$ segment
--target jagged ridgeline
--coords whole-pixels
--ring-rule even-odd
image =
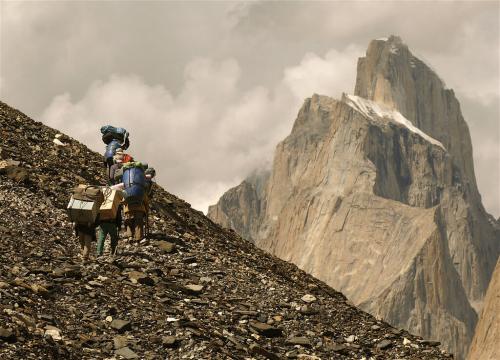
[[[267,254],[231,231],[224,230],[184,202],[156,186],[152,203],[151,225],[152,240],[147,244],[122,250],[113,263],[98,261],[82,266],[78,257],[79,249],[65,210],[72,188],[79,183],[105,184],[102,157],[66,135],[54,141],[57,131],[32,120],[0,101],[0,319],[0,359],[99,359],[114,358],[169,359],[187,358],[198,359],[356,359],[367,358],[444,359],[450,357],[433,343],[394,328],[351,305],[343,295],[292,265]]]
[[[484,208],[475,181],[470,134],[453,91],[447,88],[431,68],[412,54],[399,37],[371,41],[365,57],[359,58],[354,96],[346,94],[339,100],[317,94],[305,100],[289,136],[277,145],[271,170],[249,178],[223,195],[218,204],[210,207],[208,216],[219,224],[231,228],[256,245],[285,260],[290,261],[343,293],[358,306],[398,327],[404,328],[428,338],[439,340],[461,360],[466,356],[486,290],[500,251],[500,225]]]

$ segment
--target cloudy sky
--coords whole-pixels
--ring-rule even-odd
[[[500,215],[500,177],[499,2],[464,1],[418,2],[264,2],[168,2],[0,1],[0,99],[34,118],[71,135],[98,151],[104,150],[98,127],[108,123],[125,127],[131,132],[131,153],[138,159],[146,161],[157,168],[159,183],[204,212],[226,189],[238,184],[252,169],[270,163],[275,145],[288,134],[303,99],[317,93],[338,97],[343,92],[353,93],[357,57],[363,56],[369,40],[394,34],[401,36],[413,52],[434,68],[449,87],[455,90],[472,133],[477,177],[485,206],[495,217]]]

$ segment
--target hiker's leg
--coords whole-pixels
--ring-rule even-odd
[[[104,225],[102,223],[99,227],[97,245],[97,255],[99,256],[103,255],[105,239],[107,235],[107,232]]]
[[[78,234],[78,236],[80,245],[80,249],[81,249],[83,255],[83,251],[85,244],[85,234],[81,231],[79,229]]]
[[[133,218],[129,212],[126,216],[125,222],[126,230],[126,236],[129,237],[129,238],[133,236]]]
[[[115,255],[118,242],[118,229],[117,225],[113,224],[110,224],[109,235],[110,233],[111,243],[111,254],[114,255]]]
[[[135,227],[134,240],[139,241],[143,239],[144,231],[144,213],[140,212],[138,212],[135,217]]]
[[[83,236],[84,238],[83,242],[84,242],[82,254],[82,256],[85,260],[86,259],[89,257],[89,253],[91,245],[92,236],[88,234],[84,234]]]

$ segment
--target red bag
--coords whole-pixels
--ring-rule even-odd
[[[128,154],[124,154],[123,158],[122,163],[126,163],[134,161],[133,157]]]

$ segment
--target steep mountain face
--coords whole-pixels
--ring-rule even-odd
[[[267,254],[230,231],[221,228],[183,201],[155,186],[150,219],[151,238],[140,245],[119,242],[117,259],[95,260],[83,265],[78,256],[77,241],[64,210],[72,188],[78,183],[101,184],[106,182],[100,156],[66,135],[54,142],[56,130],[48,128],[0,102],[0,322],[0,359],[166,359],[245,359],[269,359],[294,358],[310,360],[368,358],[444,359],[451,358],[432,343],[395,328],[352,306],[343,295],[292,265]]]
[[[469,360],[492,360],[500,358],[500,347],[498,344],[500,337],[500,261],[498,261],[484,300],[484,304],[480,319],[477,326],[468,357]]]
[[[477,319],[474,308],[479,309],[500,250],[500,232],[498,224],[483,208],[474,178],[470,137],[457,100],[430,68],[411,54],[398,37],[372,41],[365,57],[359,60],[355,95],[344,95],[341,100],[315,95],[304,102],[289,136],[277,146],[270,176],[258,192],[251,179],[231,191],[231,201],[224,195],[218,203],[209,209],[209,217],[225,226],[239,224],[234,228],[260,247],[298,266],[346,294],[355,304],[395,325],[441,341],[461,359],[466,355]],[[242,214],[255,214],[254,218],[238,218]],[[251,196],[242,196],[242,185]],[[260,212],[250,204],[261,203]]]
[[[471,139],[467,125],[462,116],[459,103],[451,89],[445,89],[444,84],[434,72],[412,54],[399,38],[393,37],[388,41],[374,41],[370,44],[365,58],[359,58],[355,94],[397,110],[415,126],[427,134],[441,142],[451,158],[451,183],[437,182],[436,186],[445,185],[441,197],[430,203],[408,203],[413,206],[433,206],[440,202],[447,226],[447,233],[451,255],[471,303],[476,306],[476,310],[480,308],[477,304],[485,294],[490,276],[495,266],[498,255],[499,238],[490,224],[495,222],[486,212],[482,205],[474,173]],[[458,188],[458,194],[450,193]],[[395,199],[402,201],[406,199]]]

